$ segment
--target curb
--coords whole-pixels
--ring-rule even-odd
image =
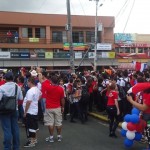
[[[88,113],[89,115],[99,120],[101,120],[108,123],[109,121],[109,119],[107,117],[100,115],[96,113],[90,113],[92,112]],[[122,128],[122,122],[120,122],[118,126],[118,127]]]

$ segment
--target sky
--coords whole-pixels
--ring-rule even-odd
[[[117,33],[131,33],[146,34],[150,34],[150,16],[149,18],[150,11],[149,6],[150,8],[150,0],[99,0],[97,14],[99,16],[114,16],[115,18],[115,25],[114,32]],[[26,12],[37,13],[54,14],[67,14],[66,0],[0,0],[0,11],[5,11]],[[96,2],[93,0],[92,1],[88,0],[70,0],[70,3],[71,15],[83,15],[87,16],[90,15],[95,16],[96,14]],[[101,7],[100,4],[104,4]]]

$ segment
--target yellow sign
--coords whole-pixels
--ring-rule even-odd
[[[52,59],[53,57],[53,52],[45,52],[45,58],[48,59]]]
[[[108,52],[108,58],[115,58],[115,52]]]
[[[39,42],[39,38],[29,38],[29,42]]]

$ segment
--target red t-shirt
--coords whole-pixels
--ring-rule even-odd
[[[95,80],[94,82],[93,80],[89,88],[89,93],[92,93],[93,92],[93,88],[96,84]]]
[[[108,99],[107,106],[114,106],[115,104],[115,100],[118,100],[118,92],[114,91],[110,91],[108,94]]]
[[[6,83],[6,81],[4,80],[0,80],[0,86]]]
[[[150,94],[148,93],[144,93],[143,96],[143,103],[149,106],[149,108],[145,111],[142,113],[150,114]]]
[[[47,79],[43,82],[42,82],[41,86],[42,98],[46,98],[46,91],[47,89],[45,87],[51,84],[50,80]]]
[[[61,99],[64,98],[64,91],[62,87],[58,85],[51,85],[49,84],[48,86],[48,84],[45,86],[46,90],[46,107],[47,109],[52,108],[57,108],[61,107]]]

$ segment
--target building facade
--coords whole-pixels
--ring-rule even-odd
[[[150,58],[150,36],[149,34],[145,34],[121,33],[115,33],[114,36],[114,42],[116,54],[116,58],[118,61],[120,65],[117,67],[124,68],[133,68],[133,65],[130,64],[134,61],[144,63],[148,63]]]
[[[69,69],[70,56],[68,38],[69,38],[68,33],[66,29],[67,19],[67,15],[44,14],[20,13],[16,12],[0,12],[0,67],[9,67],[32,66],[39,66],[48,67],[54,69],[64,68]],[[95,16],[71,16],[72,24],[72,31],[73,47],[75,55],[75,66],[77,67],[80,63],[83,57],[85,57],[80,66],[91,66],[91,62],[93,62],[94,52],[93,48],[95,33]],[[98,31],[97,38],[97,50],[97,66],[110,65],[116,65],[115,52],[111,49],[113,49],[114,39],[114,17],[110,17],[98,16],[97,20],[98,19],[102,25],[102,30]]]

